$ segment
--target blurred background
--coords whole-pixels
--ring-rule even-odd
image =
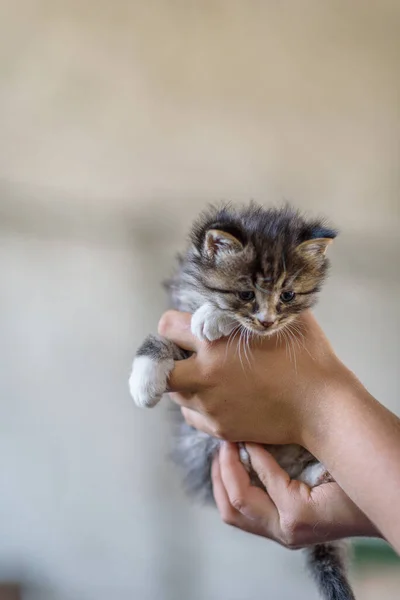
[[[21,584],[24,600],[201,600],[318,599],[299,554],[225,526],[213,510],[192,506],[181,489],[179,476],[167,461],[170,431],[165,404],[153,411],[135,410],[126,385],[135,349],[146,334],[154,330],[166,303],[159,281],[169,273],[175,252],[182,248],[191,219],[210,201],[254,199],[269,206],[287,199],[300,208],[328,216],[342,231],[331,252],[333,272],[316,312],[339,354],[380,401],[400,413],[399,366],[400,90],[400,6],[399,1],[321,0],[148,0],[144,1],[2,0],[0,7],[0,499],[0,580]],[[359,553],[353,571],[354,586],[363,600],[395,598],[399,583],[399,566],[385,547]]]

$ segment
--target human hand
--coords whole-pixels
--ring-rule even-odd
[[[290,359],[286,344],[275,337],[255,340],[251,347],[252,356],[248,368],[243,368],[238,355],[238,342],[223,339],[210,343],[198,341],[190,332],[191,315],[173,312],[165,313],[160,323],[160,333],[185,348],[195,353],[189,359],[177,362],[169,380],[171,391],[180,391],[172,398],[184,408],[184,414],[188,423],[214,436],[231,441],[243,441],[270,444],[298,443],[318,458],[349,497],[377,526],[389,543],[400,553],[400,523],[396,516],[396,500],[399,496],[400,433],[400,420],[369,394],[357,379],[336,357],[327,340],[310,312],[300,314],[295,323],[300,329],[296,361]],[[325,484],[311,492],[308,501],[301,504],[307,511],[306,517],[289,519],[289,523],[306,523],[305,531],[315,527],[315,513],[310,517],[308,512],[319,498],[318,506],[325,506],[325,523],[344,524],[344,534],[349,529],[352,535],[357,535],[352,518],[342,518],[342,510],[335,512],[331,506],[343,506],[344,515],[348,514],[348,504],[341,505],[338,499],[324,505],[319,495],[328,489]],[[272,484],[268,487],[273,505],[282,507]],[[260,533],[257,524],[241,523],[242,527],[252,527],[254,533]],[[305,494],[305,487],[295,483],[289,487],[300,486],[300,494]],[[264,535],[270,535],[264,518]],[[280,532],[275,530],[274,535],[279,539]]]
[[[189,424],[213,436],[233,441],[248,441],[262,443],[280,444],[296,442],[307,447],[306,437],[314,421],[327,418],[327,412],[318,408],[329,403],[338,391],[352,376],[336,356],[323,332],[310,312],[303,313],[297,320],[292,335],[298,336],[291,340],[277,336],[254,339],[244,352],[240,342],[234,336],[213,342],[201,341],[191,334],[191,314],[168,311],[162,318],[159,325],[159,333],[182,347],[195,353],[189,359],[177,362],[169,380],[169,389],[176,393],[171,395],[172,399],[183,407],[184,416]]]
[[[318,543],[323,543],[347,537],[364,536],[376,537],[381,535],[368,519],[346,495],[336,483],[326,483],[311,489],[304,483],[291,479],[275,460],[263,447],[253,444],[246,445],[254,469],[268,492],[251,485],[249,475],[240,461],[237,445],[223,442],[219,454],[213,462],[212,475],[214,497],[221,516],[226,523],[251,533],[271,539],[288,548],[295,549]]]

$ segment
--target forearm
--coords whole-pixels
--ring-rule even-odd
[[[305,431],[303,443],[326,467],[345,492],[378,528],[386,539],[400,552],[400,520],[398,516],[398,504],[400,496],[400,422],[398,418],[375,400],[350,374],[344,384],[328,390],[324,399],[319,402]]]
[[[347,497],[339,503],[337,498],[332,498],[331,510],[333,514],[325,539],[328,537],[332,540],[359,537],[363,537],[378,538],[383,537],[381,533],[368,517]],[[314,525],[314,530],[318,531],[318,523]]]

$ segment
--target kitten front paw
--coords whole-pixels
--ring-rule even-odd
[[[139,356],[134,359],[131,374],[129,380],[129,387],[131,395],[135,403],[139,407],[152,407],[157,404],[167,389],[167,381],[170,373],[174,367],[174,363],[173,359],[167,359],[156,361],[147,356]]]
[[[191,322],[191,331],[198,339],[203,340],[214,341],[223,337],[227,336],[234,330],[237,325],[235,322],[222,311],[207,303],[206,303],[193,314]]]

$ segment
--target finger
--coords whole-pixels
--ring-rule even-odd
[[[184,418],[187,424],[194,428],[203,432],[213,437],[218,437],[215,432],[215,428],[208,418],[204,416],[198,412],[194,409],[183,407],[182,412]]]
[[[222,480],[231,504],[237,510],[245,516],[251,519],[261,519],[271,521],[277,519],[277,510],[267,493],[251,484],[250,478],[246,470],[240,461],[238,449],[236,445],[228,443],[223,443],[220,452],[220,467]]]
[[[171,392],[168,394],[171,401],[172,400],[176,405],[181,406],[186,406],[190,407],[193,403],[193,394],[188,392],[185,393],[181,392]]]
[[[217,456],[213,461],[211,475],[212,475],[213,493],[216,504],[222,519],[226,523],[231,525],[240,527],[242,516],[230,503],[229,499],[222,480],[219,462],[219,457]]]
[[[187,313],[170,310],[163,314],[158,325],[158,333],[169,340],[175,342],[180,347],[186,350],[195,352],[198,349],[200,342],[191,332],[191,314]]]
[[[270,453],[266,451],[263,447],[257,444],[246,444],[246,449],[249,454],[252,466],[262,483],[265,487],[272,501],[278,506],[281,504],[283,494],[286,494],[291,480],[289,476],[279,465]]]
[[[232,506],[222,480],[218,455],[214,460],[212,466],[212,477],[214,498],[221,517],[225,523],[243,530],[244,531],[271,539],[275,539],[268,526],[263,520],[254,520],[246,517]]]
[[[175,361],[174,368],[170,374],[168,380],[168,391],[173,392],[194,393],[199,390],[204,388],[204,377],[202,377],[194,356],[184,360]]]

